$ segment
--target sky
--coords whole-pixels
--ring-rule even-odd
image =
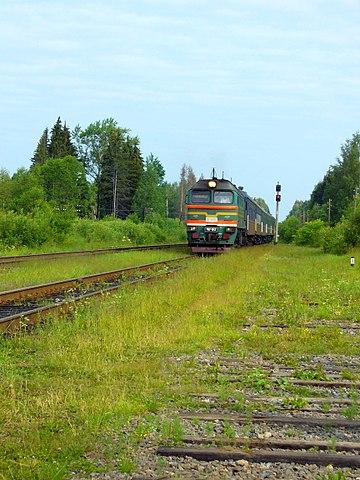
[[[330,165],[336,164],[342,144],[359,130],[360,88],[360,0],[84,0],[53,2],[38,0],[2,0],[0,6],[0,166],[12,174],[22,167],[29,168],[34,151],[45,128],[51,129],[59,116],[71,130],[78,124],[84,129],[90,124],[111,117],[140,139],[140,147],[144,158],[152,152],[165,168],[167,182],[178,181],[182,164],[190,165],[198,176],[210,177],[214,167],[219,178],[223,176],[242,186],[251,196],[263,198],[275,214],[275,184],[281,183],[280,219],[284,219],[296,200],[307,200],[316,184],[322,180]]]

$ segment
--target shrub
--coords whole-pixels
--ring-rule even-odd
[[[321,232],[324,226],[323,221],[319,220],[315,220],[310,222],[305,223],[302,227],[297,230],[294,236],[294,243],[297,245],[303,245],[315,247],[319,247],[321,244]]]
[[[346,244],[352,247],[360,246],[360,205],[356,210],[356,211],[351,213],[348,218],[348,222],[344,222],[344,236]]]
[[[100,220],[78,219],[73,223],[72,235],[76,238],[77,236],[82,244],[84,240],[89,243],[93,243],[106,242],[113,245],[129,244],[142,245],[155,243],[174,242],[185,242],[185,229],[184,225],[173,219],[166,219],[155,216],[148,219],[148,222],[142,223],[128,218],[125,220],[115,219],[110,217]]]
[[[286,243],[291,243],[293,240],[296,233],[300,226],[300,222],[298,218],[296,216],[292,215],[291,216],[287,218],[282,222],[279,225],[279,236],[280,240]]]
[[[0,212],[0,243],[8,248],[25,246],[26,247],[34,247],[39,246],[47,242],[61,242],[70,231],[74,216],[74,212],[70,212],[59,211],[51,207],[48,203],[44,202],[41,208],[39,206],[35,208],[31,214],[25,214],[13,212]]]
[[[325,253],[331,253],[337,255],[341,255],[347,252],[348,246],[345,240],[345,232],[344,228],[345,228],[344,222],[340,222],[334,227],[324,227],[321,232],[322,238],[322,248]]]

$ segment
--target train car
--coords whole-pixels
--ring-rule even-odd
[[[275,219],[258,205],[242,188],[235,185],[230,180],[214,178],[199,180],[186,194],[186,222],[188,243],[194,253],[203,254],[221,253],[230,250],[232,246],[252,245],[270,242],[273,238],[275,233]]]

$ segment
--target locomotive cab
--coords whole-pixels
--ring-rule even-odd
[[[230,248],[235,242],[237,236],[238,224],[238,196],[236,187],[230,182],[224,179],[220,180],[214,178],[209,180],[201,180],[188,192],[186,200],[187,208],[187,230],[188,242],[191,247],[193,252],[202,253],[215,253],[224,251]]]

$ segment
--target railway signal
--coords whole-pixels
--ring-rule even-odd
[[[275,198],[276,202],[276,212],[275,231],[275,236],[274,243],[277,244],[278,242],[278,231],[279,211],[279,204],[281,200],[281,193],[280,195],[281,190],[281,186],[278,181],[276,187],[276,194]]]

